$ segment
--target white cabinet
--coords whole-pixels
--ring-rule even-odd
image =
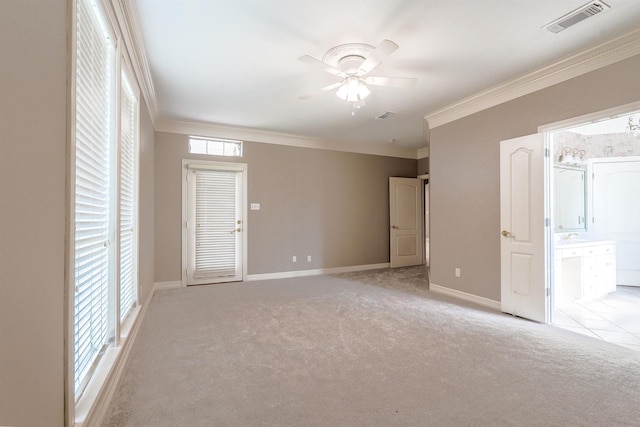
[[[610,241],[599,241],[595,242],[581,242],[556,245],[555,250],[555,280],[556,298],[559,302],[598,297],[616,290],[616,265],[615,244]]]

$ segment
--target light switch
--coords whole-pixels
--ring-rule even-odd
[[[251,203],[250,208],[252,210],[259,211],[260,209],[260,203]]]

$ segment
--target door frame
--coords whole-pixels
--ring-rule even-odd
[[[181,245],[181,286],[186,287],[188,282],[187,273],[188,253],[187,255],[188,235],[188,231],[186,226],[188,217],[188,191],[187,176],[190,166],[196,165],[204,169],[231,171],[241,172],[242,176],[242,192],[241,196],[242,208],[242,253],[241,257],[242,269],[242,282],[247,281],[248,267],[248,232],[249,228],[247,220],[247,183],[248,167],[246,163],[223,162],[201,160],[183,159],[181,177],[182,193],[181,210],[182,208],[181,225],[182,234]]]
[[[538,133],[543,133],[545,137],[545,146],[552,150],[553,148],[551,138],[552,133],[576,127],[597,121],[602,121],[636,111],[640,110],[640,101],[630,103],[563,120],[538,126]],[[555,210],[554,201],[552,196],[553,184],[554,186],[552,173],[549,180],[545,182],[545,192],[550,210],[549,216],[550,220],[550,232],[553,236],[555,227]],[[551,296],[548,319],[553,323],[553,315],[555,308],[555,282],[554,274],[550,274],[549,283]],[[555,260],[555,249],[552,238],[545,249],[551,272],[555,272],[554,258]],[[551,166],[555,159],[550,159]]]

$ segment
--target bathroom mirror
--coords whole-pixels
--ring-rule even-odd
[[[583,169],[561,166],[555,166],[554,171],[555,193],[555,232],[575,232],[586,231],[586,206],[585,199],[586,189],[585,170]]]

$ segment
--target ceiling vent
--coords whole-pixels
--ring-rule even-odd
[[[397,114],[396,112],[388,111],[374,118],[377,120],[381,120],[389,118],[394,116]]]
[[[610,8],[607,4],[601,1],[592,1],[572,11],[558,19],[547,25],[546,28],[553,33],[558,33],[586,19],[601,13]]]

